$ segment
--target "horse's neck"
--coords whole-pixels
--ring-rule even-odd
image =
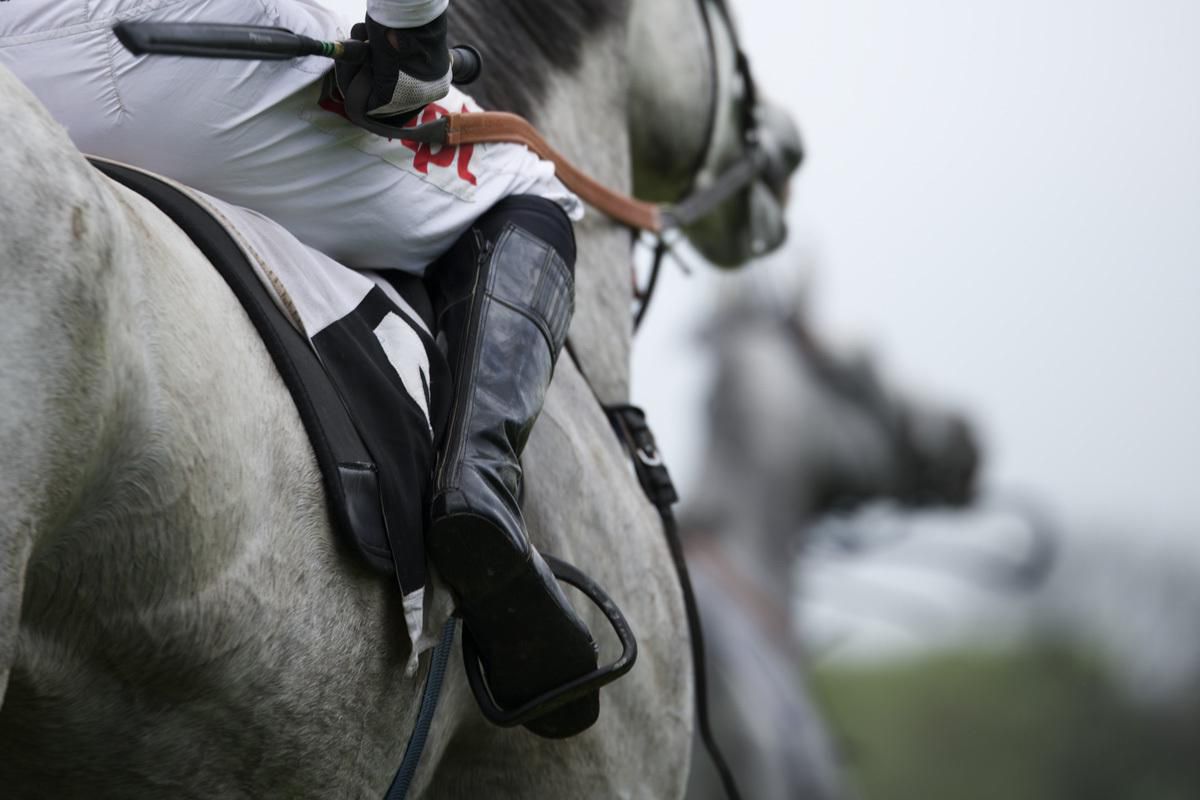
[[[590,208],[583,222],[577,226],[578,262],[576,269],[576,306],[570,336],[573,353],[594,391],[605,402],[621,402],[628,398],[630,351],[632,342],[630,233]],[[536,122],[551,140],[586,171],[612,187],[631,192],[631,163],[628,131],[625,124],[627,104],[627,76],[624,69],[625,31],[616,28],[588,42],[578,70],[551,83],[548,100]]]
[[[619,191],[633,193],[635,166],[639,176],[656,176],[649,186],[638,186],[652,200],[674,200],[686,188],[707,134],[705,126],[712,98],[708,43],[698,0],[605,0],[589,12],[587,3],[543,8],[547,29],[536,33],[533,39],[544,38],[558,24],[572,43],[569,65],[542,63],[547,53],[503,54],[501,61],[511,62],[518,57],[521,72],[535,71],[526,93],[496,82],[519,79],[507,62],[484,82],[483,92],[528,115],[556,147],[591,175]],[[577,228],[579,260],[576,272],[576,310],[570,338],[578,363],[598,396],[605,402],[620,402],[628,398],[631,339],[631,234],[593,209]],[[538,10],[496,18],[497,11],[475,0],[466,0],[457,7],[465,35],[485,36],[495,26],[528,26]],[[589,15],[604,21],[582,35],[562,18]]]
[[[692,185],[708,142],[715,98],[713,52],[711,48],[701,0],[637,0],[631,8],[628,57],[631,69],[630,93],[631,105],[630,127],[633,149],[640,157],[635,163],[634,185],[640,197],[659,202],[674,202]]]
[[[629,193],[634,189],[634,170],[643,180],[637,188],[648,200],[673,201],[689,184],[708,135],[706,128],[713,96],[711,58],[699,0],[578,0],[572,3],[542,0],[500,5],[483,0],[458,0],[451,22],[453,36],[480,44],[490,65],[476,89],[483,104],[528,115],[554,145],[587,172],[612,188]],[[607,403],[628,398],[631,337],[631,235],[592,209],[577,230],[579,257],[576,275],[576,312],[570,335],[574,353],[595,392]]]
[[[799,552],[797,540],[811,516],[801,511],[807,504],[784,484],[779,474],[758,468],[746,460],[747,451],[731,452],[718,448],[709,450],[700,478],[684,511],[684,517],[695,524],[699,532],[691,538],[725,565],[728,574],[737,576],[742,585],[755,587],[755,593],[776,598],[785,606],[794,592],[796,558]],[[743,421],[727,420],[726,424],[747,424]],[[797,493],[806,491],[802,484],[795,487]]]
[[[602,183],[627,192],[631,189],[631,165],[627,115],[629,78],[626,51],[629,10],[626,0],[578,0],[569,4],[551,0],[529,0],[521,4],[497,4],[488,0],[457,0],[450,19],[453,39],[478,43],[484,51],[486,69],[479,83],[471,88],[483,105],[526,115],[558,150]],[[582,369],[600,397],[611,403],[628,397],[628,367],[632,328],[630,314],[630,235],[590,208],[584,221],[577,226],[576,311],[569,338]]]
[[[710,53],[699,0],[628,0],[624,25],[616,25],[590,42],[579,69],[559,79],[538,122],[584,169],[615,189],[661,203],[676,200],[690,184],[707,136],[705,125],[712,99]],[[628,398],[630,351],[632,343],[631,292],[632,271],[631,234],[593,210],[578,228],[580,261],[577,273],[577,308],[570,339],[581,368],[602,401],[617,402]]]
[[[878,422],[835,394],[795,351],[791,343],[772,328],[725,331],[720,350],[716,391],[713,400],[712,438],[688,514],[709,529],[724,554],[774,592],[791,592],[802,538],[820,512],[823,494],[831,492],[858,497],[882,495],[890,485],[888,478],[894,466],[889,442]]]

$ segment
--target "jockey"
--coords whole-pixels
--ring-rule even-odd
[[[91,3],[44,0],[0,5],[0,60],[32,89],[84,152],[131,163],[273,218],[305,243],[354,268],[397,269],[425,275],[454,376],[455,393],[447,438],[439,455],[426,548],[431,562],[452,593],[486,668],[490,690],[503,706],[516,707],[596,668],[596,643],[528,538],[518,501],[522,477],[519,458],[539,412],[572,316],[575,251],[572,221],[582,215],[580,202],[553,177],[553,167],[520,145],[479,145],[453,153],[458,163],[422,161],[407,142],[369,135],[316,105],[328,61],[312,58],[284,62],[135,57],[121,49],[110,29],[122,20],[193,21],[281,26],[318,39],[339,38],[343,30],[335,13],[317,0],[103,0]],[[431,109],[479,110],[470,98],[451,86],[446,19],[448,0],[367,0],[366,28],[371,44],[369,116],[396,126]],[[588,728],[599,715],[597,691],[526,723],[532,732],[556,739]]]

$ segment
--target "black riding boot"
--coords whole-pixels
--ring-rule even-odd
[[[556,204],[536,196],[509,197],[480,218],[427,277],[435,304],[440,334],[445,336],[455,383],[455,397],[447,439],[438,465],[427,550],[435,567],[453,591],[467,630],[478,648],[492,694],[503,708],[511,709],[596,669],[596,646],[585,624],[576,614],[543,559],[528,541],[519,503],[522,476],[519,458],[542,405],[573,311],[574,238],[570,221]],[[531,732],[550,738],[569,737],[589,727],[598,717],[598,691],[526,723]]]

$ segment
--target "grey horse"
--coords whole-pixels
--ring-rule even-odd
[[[683,512],[686,551],[702,615],[707,655],[710,707],[717,739],[745,798],[827,800],[849,796],[840,776],[837,755],[801,675],[805,659],[793,610],[797,569],[807,530],[822,514],[852,509],[870,500],[888,498],[907,506],[968,503],[972,495],[979,454],[972,431],[961,416],[903,395],[883,382],[868,358],[831,349],[814,334],[804,314],[787,312],[747,291],[728,302],[708,333],[717,361],[715,388],[709,400],[710,441],[696,491]],[[691,800],[723,797],[712,765],[698,751],[687,795]]]
[[[403,671],[410,654],[395,591],[354,560],[332,535],[314,459],[290,399],[240,308],[196,248],[159,211],[89,168],[64,132],[9,72],[0,73],[0,445],[0,784],[6,797],[80,796],[380,797],[388,786],[413,723],[428,656],[415,677]],[[577,315],[571,333],[576,359],[563,358],[525,456],[527,517],[536,546],[581,566],[610,591],[642,639],[641,659],[631,674],[605,691],[598,725],[568,742],[552,743],[489,725],[477,711],[456,655],[412,795],[426,797],[680,797],[690,759],[692,679],[680,592],[658,524],[598,403],[627,396],[629,349],[629,232],[592,214],[578,232]],[[664,166],[662,159],[634,147],[645,127],[661,126],[678,162],[714,169],[739,156],[740,140],[698,153],[691,132],[738,113],[728,92],[705,91],[682,103],[670,74],[636,82],[648,56],[679,49],[701,83],[734,81],[707,68],[715,57],[695,0],[489,3],[456,1],[456,39],[483,44],[490,74],[476,94],[488,106],[526,111],[554,143],[588,171],[620,189]],[[82,24],[101,25],[106,5],[84,6]],[[743,217],[749,201],[740,195],[718,213]],[[675,115],[651,115],[656,90]],[[605,630],[598,612],[580,609],[594,631]],[[663,12],[674,24],[645,33]],[[654,54],[630,42],[656,42]]]

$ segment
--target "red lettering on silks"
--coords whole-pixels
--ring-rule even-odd
[[[428,174],[428,165],[432,152],[428,144],[414,141],[402,140],[404,146],[415,152],[413,165],[416,170],[422,174]],[[407,128],[415,127],[419,124],[425,124],[437,120],[439,111],[444,117],[446,110],[432,103],[425,107],[421,114],[412,118],[401,127]]]
[[[437,166],[444,168],[449,167],[454,164],[458,151],[458,147],[439,146],[435,153],[431,147],[427,147],[428,156],[427,160]]]
[[[457,159],[457,175],[472,185],[477,185],[477,179],[469,169],[469,163],[474,151],[474,145],[470,144],[461,146],[439,146],[436,152],[430,144],[403,140],[404,146],[415,152],[413,166],[420,174],[428,174],[429,164],[442,168],[447,168],[453,165]],[[444,107],[430,103],[418,117],[414,117],[404,124],[404,128],[414,127],[418,124],[427,124],[450,114]],[[469,112],[464,104],[463,112]]]
[[[469,171],[469,163],[474,151],[474,144],[460,145],[460,153],[458,163],[458,176],[472,185],[477,185],[477,180],[474,174]]]
[[[469,164],[474,152],[474,144],[466,144],[460,146],[460,154],[458,164],[458,176],[472,185],[477,185],[477,180],[474,174],[469,171]],[[463,103],[462,110],[463,113],[469,113],[468,107]]]

